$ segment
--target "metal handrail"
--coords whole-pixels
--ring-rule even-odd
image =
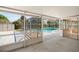
[[[27,39],[31,39],[32,38],[28,35],[25,36]],[[22,37],[19,41],[23,39]],[[26,36],[27,36],[28,37],[26,37]]]
[[[30,34],[26,33],[25,36],[26,38],[26,36],[30,38],[31,40],[31,38]]]
[[[24,38],[22,38],[18,41],[20,41]]]

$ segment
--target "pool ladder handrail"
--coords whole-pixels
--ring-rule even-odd
[[[32,39],[29,33],[25,33],[24,37],[31,40]],[[20,41],[25,38],[22,38],[18,41]],[[29,34],[29,35],[28,36],[28,34]]]

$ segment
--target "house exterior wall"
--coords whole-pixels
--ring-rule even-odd
[[[0,31],[10,31],[14,30],[14,24],[0,24]]]

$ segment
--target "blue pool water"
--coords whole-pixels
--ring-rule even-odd
[[[34,32],[39,31],[46,32],[50,32],[54,30],[57,30],[57,28],[51,27],[46,27],[41,30],[33,30]]]
[[[54,30],[57,30],[57,28],[51,27],[46,27],[45,29],[44,27],[42,31],[45,32],[50,32]]]

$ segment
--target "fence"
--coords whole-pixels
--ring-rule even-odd
[[[14,24],[0,24],[0,31],[13,31],[14,29]]]

